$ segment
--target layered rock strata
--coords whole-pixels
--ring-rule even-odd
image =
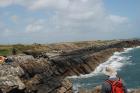
[[[65,77],[70,76],[83,74],[87,74],[91,72],[101,63],[106,61],[114,52],[119,51],[123,51],[123,48],[133,47],[138,46],[140,45],[140,41],[138,40],[132,40],[130,41],[116,41],[116,43],[99,46],[94,46],[79,49],[60,52],[56,54],[53,55],[53,52],[50,57],[47,52],[39,52],[37,53],[33,51],[27,51],[23,52],[27,55],[22,55],[10,56],[10,57],[14,62],[7,64],[0,65],[1,72],[0,73],[0,88],[2,92],[3,93],[72,93],[72,83]]]

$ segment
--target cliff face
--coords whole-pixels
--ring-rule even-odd
[[[27,54],[29,55],[22,55],[10,56],[10,58],[15,61],[14,62],[10,64],[4,64],[0,66],[1,71],[0,74],[1,78],[0,79],[0,87],[3,92],[12,93],[16,92],[17,93],[22,93],[20,92],[27,93],[72,93],[72,86],[71,82],[67,79],[65,79],[65,77],[74,75],[87,74],[91,72],[101,63],[105,61],[116,51],[122,51],[124,47],[132,47],[140,45],[140,41],[136,40],[132,40],[134,41],[116,41],[115,43],[103,45],[101,46],[94,46],[73,50],[74,49],[67,51],[62,51],[58,53],[37,52],[37,53],[33,51],[27,51],[23,53]],[[9,90],[6,89],[8,88]]]

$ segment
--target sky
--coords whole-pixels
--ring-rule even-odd
[[[140,30],[139,32],[140,26],[140,0],[0,0],[0,44],[16,44],[21,43],[25,44],[40,43],[47,43],[70,42],[77,41],[98,40],[118,39],[139,38],[140,36]]]

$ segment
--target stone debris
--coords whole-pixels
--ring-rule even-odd
[[[83,74],[87,74],[91,72],[101,63],[107,60],[114,52],[119,51],[123,51],[124,46],[125,47],[134,47],[140,45],[140,41],[133,40],[135,41],[122,41],[115,43],[102,46],[94,47],[93,46],[86,48],[73,50],[68,52],[66,52],[63,54],[55,54],[51,53],[50,56],[52,57],[48,58],[49,53],[48,55],[46,52],[42,53],[37,52],[29,52],[31,53],[26,52],[27,55],[24,54],[20,55],[16,55],[10,56],[8,57],[14,61],[8,64],[0,64],[0,93],[11,93],[72,93],[72,82],[68,79],[65,77],[70,76]],[[91,92],[94,93],[98,93],[99,89],[99,87],[97,92]],[[136,92],[130,92],[133,93],[138,93]],[[80,93],[84,93],[83,91]]]
[[[20,77],[23,75],[24,75],[24,71],[23,70],[20,66],[14,67],[12,65],[2,64],[4,65],[0,65],[0,86],[12,87],[17,86],[18,89],[24,89],[25,88],[25,84],[21,81]]]

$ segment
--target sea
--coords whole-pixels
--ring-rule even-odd
[[[132,48],[124,48],[124,51],[122,52],[115,52],[107,61],[103,63],[98,66],[97,67],[92,73],[84,75],[76,76],[69,77],[72,79],[73,85],[73,89],[75,92],[82,88],[83,90],[83,88],[89,90],[87,89],[91,89],[96,86],[101,85],[103,81],[107,79],[107,76],[104,75],[102,71],[108,66],[112,66],[113,68],[117,70],[119,76],[124,80],[125,84],[125,85],[128,89],[139,88],[140,88],[140,46]]]

